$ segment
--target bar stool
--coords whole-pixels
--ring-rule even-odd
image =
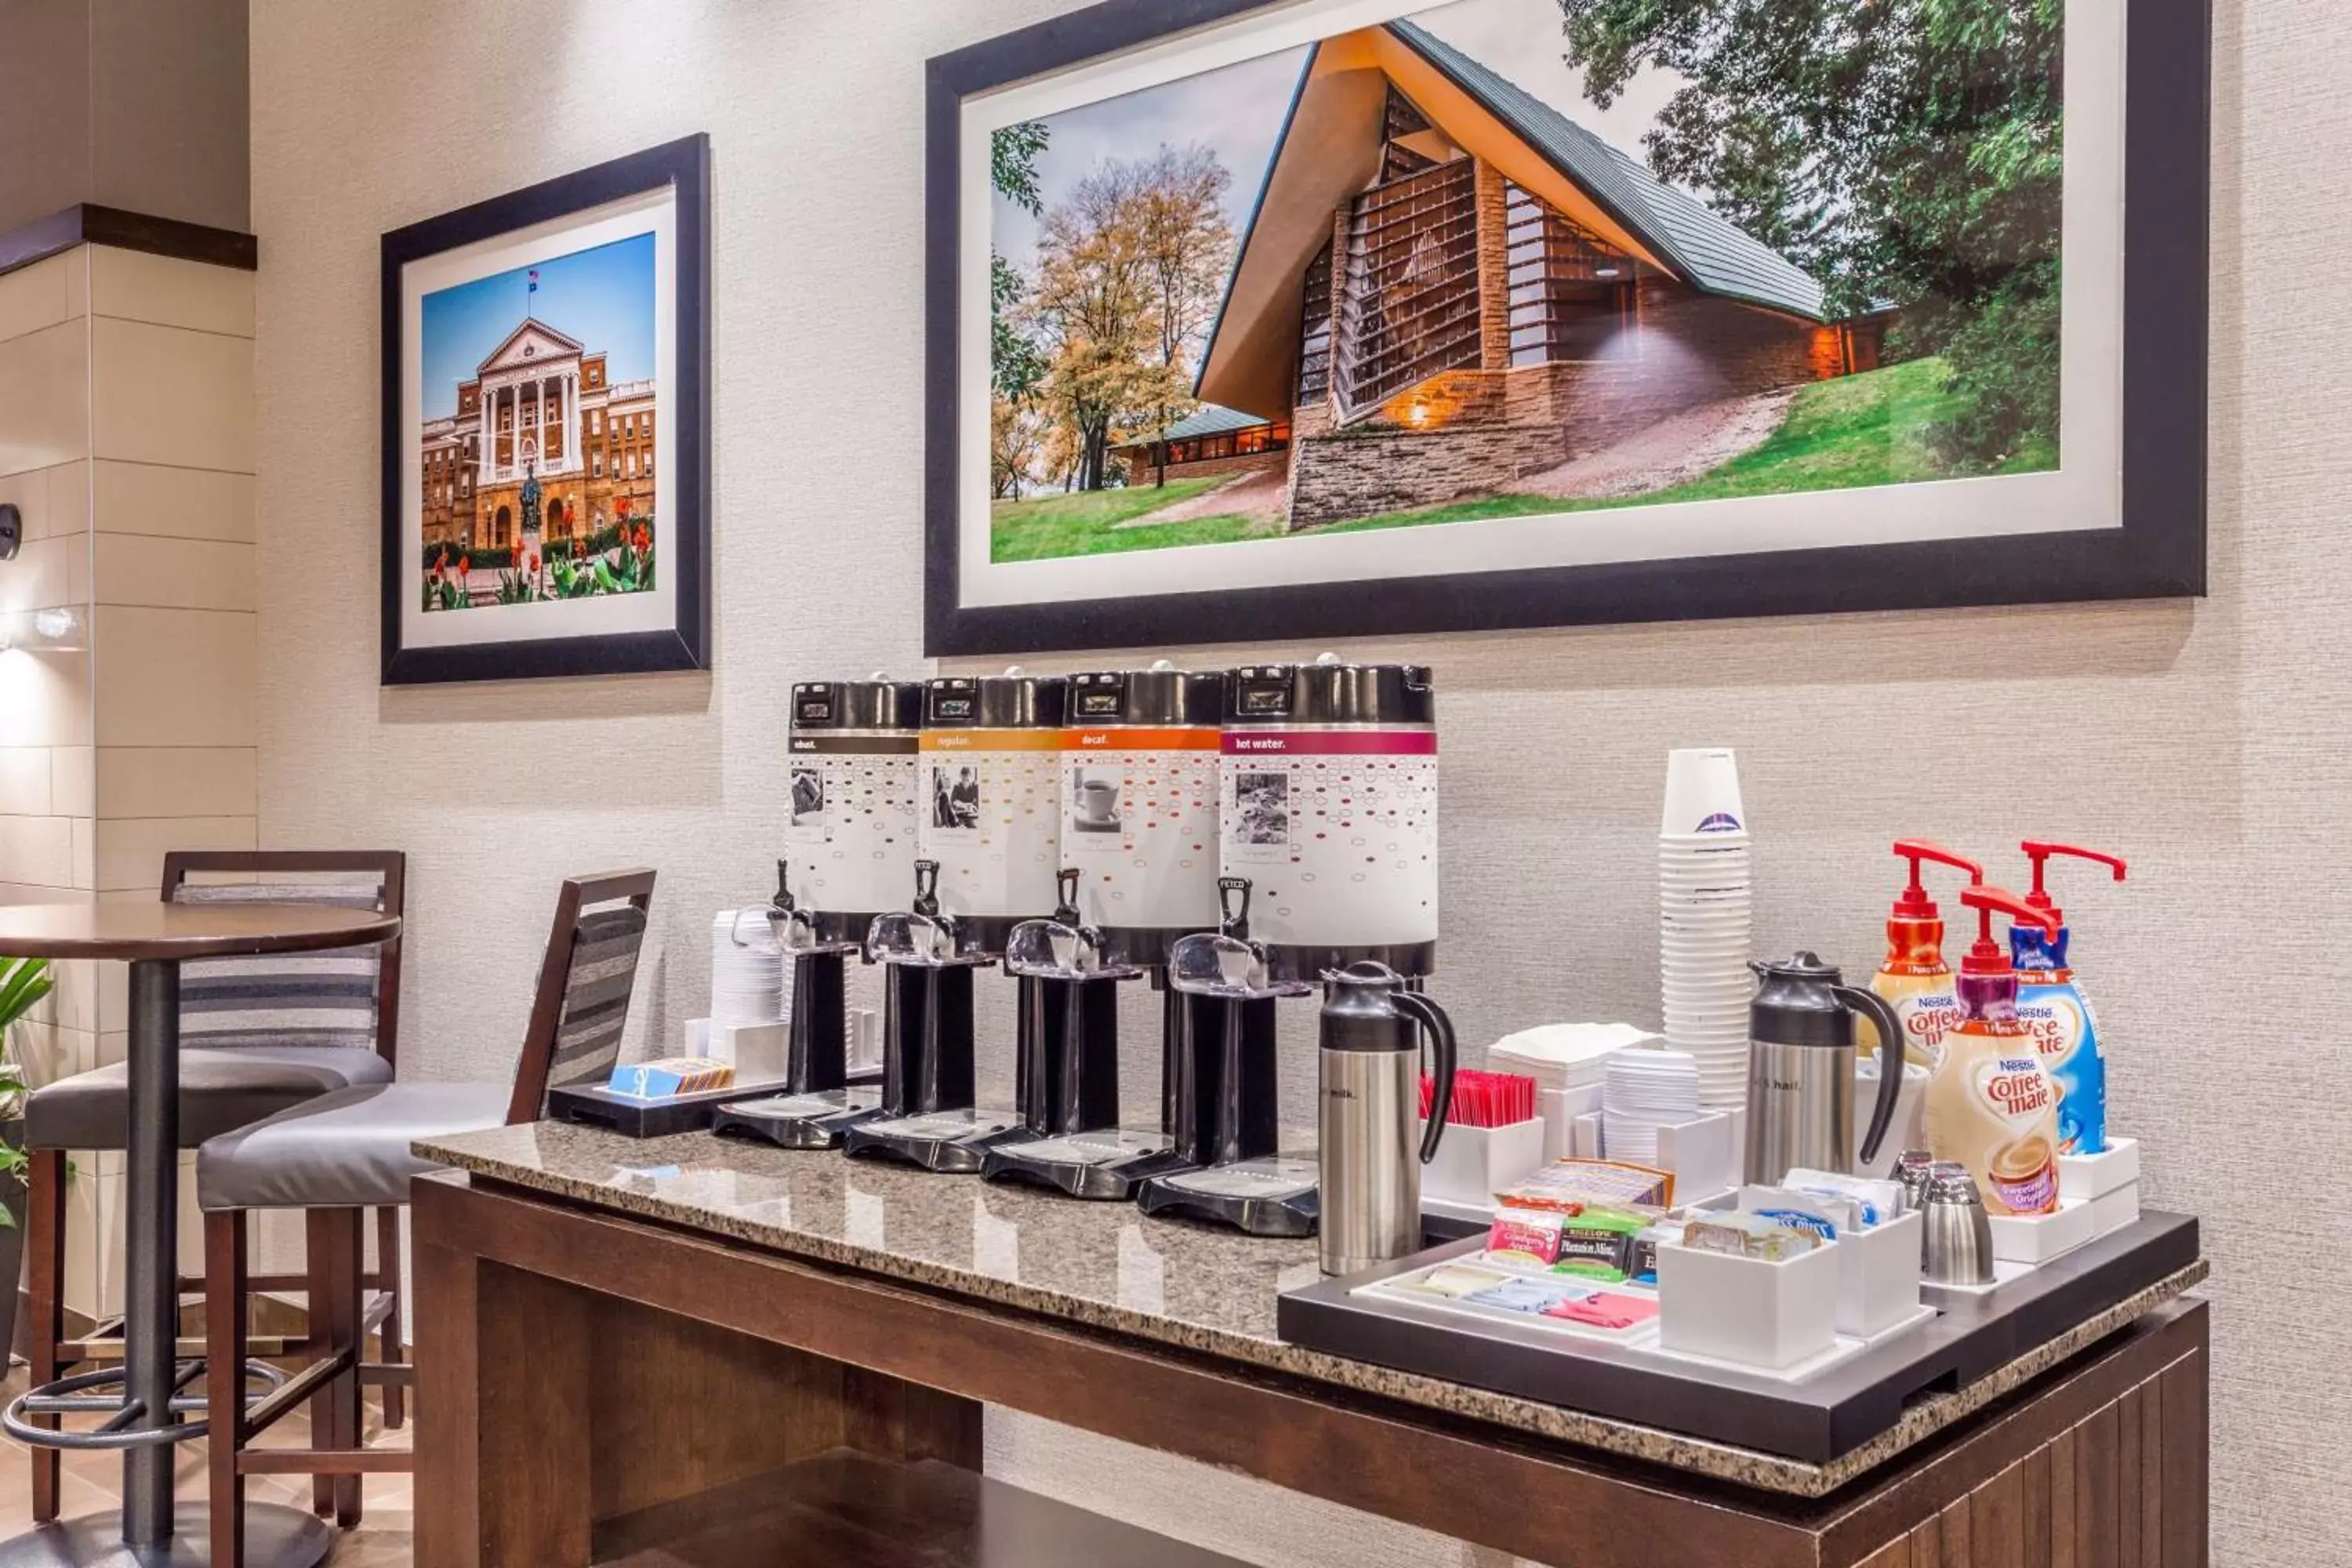
[[[285,1384],[251,1405],[233,1379],[208,1382],[211,1562],[224,1567],[242,1562],[245,1478],[260,1468],[288,1468],[268,1450],[247,1451],[251,1439],[307,1398],[314,1424],[310,1447],[291,1458],[321,1482],[320,1510],[349,1529],[362,1518],[361,1475],[411,1469],[405,1456],[363,1449],[360,1441],[361,1385],[411,1375],[411,1368],[372,1366],[362,1360],[365,1326],[377,1310],[363,1301],[360,1267],[365,1211],[405,1205],[412,1178],[436,1169],[412,1152],[415,1141],[536,1121],[551,1087],[604,1079],[618,1058],[656,874],[638,868],[572,879],[562,884],[516,1073],[510,1083],[396,1082],[341,1089],[204,1143],[197,1156],[197,1198],[205,1215],[208,1343],[216,1365],[242,1365],[247,1342],[241,1300],[247,1278],[247,1212],[262,1209],[303,1209],[326,1334],[323,1352]]]
[[[397,938],[381,945],[319,953],[190,961],[182,969],[180,1147],[193,1150],[205,1140],[336,1089],[394,1079],[401,944]],[[67,1242],[66,1167],[68,1151],[121,1151],[126,1147],[129,1098],[128,1064],[116,1063],[59,1079],[32,1092],[26,1111],[30,1382],[47,1384],[108,1344],[100,1335],[66,1341],[61,1297]],[[167,904],[327,905],[404,915],[404,857],[398,851],[169,852],[160,894]],[[55,1447],[33,1448],[33,1521],[47,1523],[58,1516],[60,1454]],[[398,1211],[387,1208],[379,1215],[377,1286],[397,1292]],[[381,1327],[387,1363],[402,1358],[396,1293],[387,1303]],[[255,1277],[253,1290],[306,1290],[313,1282],[308,1274]],[[385,1423],[397,1426],[404,1417],[402,1390],[386,1388]],[[202,1280],[181,1278],[181,1294],[198,1289]]]

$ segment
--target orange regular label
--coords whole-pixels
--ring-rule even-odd
[[[1196,728],[1123,728],[1070,729],[1062,731],[1061,749],[1075,752],[1110,751],[1197,751],[1213,752],[1220,751],[1222,735],[1219,730]]]
[[[1037,729],[976,729],[969,730],[925,730],[920,736],[920,749],[925,752],[1057,752],[1063,749],[1062,733],[1059,730]]]

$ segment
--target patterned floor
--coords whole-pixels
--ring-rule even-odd
[[[358,1529],[339,1540],[327,1561],[334,1568],[408,1568],[412,1561],[411,1513],[413,1494],[411,1478],[402,1475],[363,1477],[363,1521]],[[70,1453],[64,1458],[63,1512],[68,1518],[114,1511],[119,1506],[121,1462],[118,1457]],[[0,1435],[0,1542],[30,1530],[30,1458],[20,1445]],[[295,1476],[255,1476],[247,1483],[252,1498],[307,1507],[310,1492],[309,1478]],[[201,1500],[204,1494],[205,1442],[183,1444],[178,1463],[178,1493],[183,1500]],[[373,1393],[366,1405],[366,1441],[371,1447],[406,1448],[413,1427],[387,1433],[381,1429],[381,1407]],[[306,1414],[297,1412],[263,1436],[262,1447],[308,1447],[309,1425]],[[25,1368],[17,1366],[1,1387],[10,1398],[26,1384]]]

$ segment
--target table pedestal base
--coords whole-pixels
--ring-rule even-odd
[[[0,1542],[0,1568],[205,1568],[211,1563],[207,1543],[207,1510],[202,1504],[182,1504],[174,1512],[175,1534],[170,1541],[144,1548],[123,1544],[120,1517],[100,1515],[50,1525]],[[247,1505],[245,1568],[313,1568],[323,1560],[333,1541],[328,1525],[305,1510],[255,1501]]]

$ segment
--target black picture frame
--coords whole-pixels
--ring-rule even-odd
[[[1975,540],[1934,541],[998,606],[965,606],[959,593],[961,108],[965,98],[1260,10],[1265,0],[1108,0],[929,60],[927,86],[926,652],[932,656],[1511,629],[1564,626],[2199,596],[2207,591],[2206,512],[2211,20],[2209,0],[2134,0],[2128,10],[2125,96],[2122,526]]]
[[[706,669],[711,648],[709,379],[710,355],[709,138],[698,133],[404,226],[382,236],[382,685],[401,685]],[[401,610],[415,586],[414,545],[403,510],[402,379],[407,345],[403,342],[403,268],[448,250],[577,214],[666,186],[675,189],[675,388],[664,388],[675,453],[664,489],[660,531],[663,571],[675,574],[676,622],[671,629],[430,647],[403,647]]]

